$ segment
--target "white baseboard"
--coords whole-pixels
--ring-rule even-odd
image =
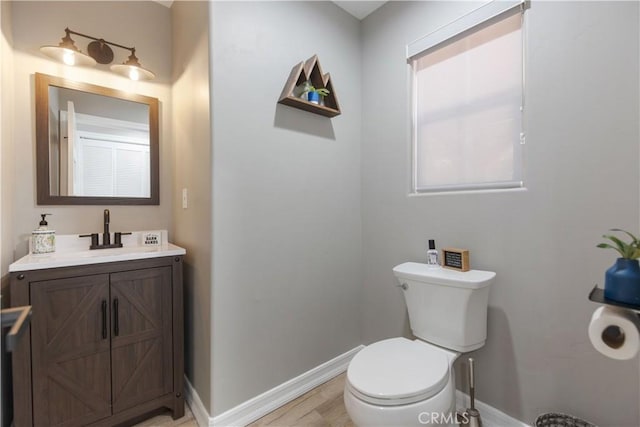
[[[208,411],[204,406],[199,396],[188,379],[185,374],[185,400],[187,404],[191,410],[197,423],[198,427],[208,427],[213,426],[213,419],[209,415]]]
[[[338,375],[345,372],[351,359],[365,346],[361,345],[292,379],[245,402],[213,418],[213,426],[219,427],[240,426],[245,426],[289,402]]]
[[[529,427],[529,425],[522,421],[516,419],[491,406],[476,399],[475,404],[476,409],[480,412],[483,427],[503,427],[507,426],[512,427]],[[459,410],[465,408],[469,408],[470,404],[470,396],[456,389],[456,406]]]
[[[200,427],[243,427],[258,419],[340,374],[345,372],[351,359],[365,346],[361,345],[349,351],[255,397],[214,417],[210,417],[197,394],[188,380],[185,383],[185,397]]]

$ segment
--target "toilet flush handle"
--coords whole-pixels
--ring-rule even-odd
[[[408,284],[404,283],[400,284],[397,284],[396,286],[401,288],[405,291],[408,290]]]

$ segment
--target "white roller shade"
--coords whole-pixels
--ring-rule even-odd
[[[463,33],[502,15],[521,10],[526,6],[526,0],[493,0],[484,4],[468,13],[409,44],[407,47],[407,60],[426,51]]]
[[[523,69],[522,15],[517,13],[467,32],[464,36],[440,45],[412,58],[414,110],[414,191],[440,191],[468,189],[520,187],[522,183],[522,144],[523,140],[522,117]]]

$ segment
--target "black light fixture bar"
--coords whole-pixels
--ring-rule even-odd
[[[65,28],[65,32],[69,34],[77,35],[82,37],[96,41],[128,50],[132,52],[135,52],[135,47],[129,47],[125,46],[112,42],[102,39],[97,38],[92,36],[70,30],[69,28]]]
[[[66,35],[58,46],[43,46],[40,50],[45,54],[50,57],[63,62],[69,65],[84,65],[93,66],[96,62],[102,64],[109,64],[113,62],[114,56],[113,50],[108,46],[112,46],[127,50],[131,52],[126,61],[121,64],[115,64],[110,67],[112,71],[135,80],[143,79],[148,80],[155,78],[155,74],[149,70],[143,68],[135,54],[136,50],[135,47],[130,47],[78,32],[72,30],[67,27],[65,30]],[[92,40],[87,47],[87,51],[88,55],[81,52],[75,45],[73,40],[70,36],[71,34]]]

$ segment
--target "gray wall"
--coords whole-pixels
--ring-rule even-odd
[[[213,411],[215,415],[290,379],[360,344],[361,258],[361,214],[360,210],[361,54],[358,21],[330,2],[213,2],[212,6],[213,58],[212,78],[214,140],[214,231]],[[276,103],[293,66],[317,53],[325,72],[330,72],[343,114],[330,119]]]
[[[173,76],[172,95],[174,134],[174,150],[172,154],[174,169],[173,193],[179,196],[183,188],[188,189],[188,208],[183,210],[181,197],[174,198],[172,235],[176,243],[186,248],[184,284],[185,296],[185,367],[187,376],[207,410],[211,412],[211,382],[212,362],[211,358],[212,264],[212,229],[212,168],[212,151],[209,90],[209,6],[207,2],[195,1],[174,2],[171,9],[173,37]]]
[[[0,88],[0,150],[0,289],[0,307],[6,307],[10,305],[7,296],[9,281],[5,273],[12,260],[13,251],[11,240],[3,238],[13,227],[12,201],[13,186],[8,184],[8,178],[12,176],[13,164],[13,129],[12,125],[13,117],[13,92],[6,89],[12,86],[13,80],[13,63],[11,18],[11,3],[4,1],[0,3]],[[11,388],[10,355],[4,351],[4,339],[0,351],[0,426],[5,427],[10,426],[13,416],[12,396],[10,392]]]
[[[382,87],[385,96],[375,96],[363,103],[362,190],[364,282],[362,323],[365,343],[407,333],[407,316],[401,293],[395,288],[391,268],[400,262],[425,260],[427,238],[435,238],[438,245],[470,248],[472,268],[497,271],[497,279],[491,290],[489,314],[489,336],[486,346],[474,354],[477,360],[477,397],[519,419],[532,423],[538,413],[557,410],[573,413],[601,425],[638,426],[638,361],[610,361],[591,348],[586,328],[596,305],[586,300],[593,283],[602,283],[604,271],[614,260],[616,254],[595,248],[602,233],[613,226],[637,231],[639,216],[639,83],[639,11],[637,2],[534,2],[527,14],[527,130],[525,190],[442,195],[408,196],[410,171],[408,73],[404,58],[405,45],[475,6],[467,3],[413,2],[390,2],[364,20],[362,28],[363,52],[363,87]],[[458,362],[458,378],[465,374]]]
[[[5,275],[12,260],[13,249],[10,238],[4,238],[11,233],[13,217],[12,210],[13,185],[8,185],[11,181],[14,167],[13,156],[13,91],[9,89],[13,83],[13,62],[11,14],[11,2],[0,2],[0,27],[1,31],[0,38],[0,83],[2,87],[0,95],[0,177],[2,184],[0,188],[0,230],[1,234],[0,255],[1,264],[0,277]],[[8,303],[3,299],[2,306]],[[2,282],[4,286],[5,280],[4,276]]]

